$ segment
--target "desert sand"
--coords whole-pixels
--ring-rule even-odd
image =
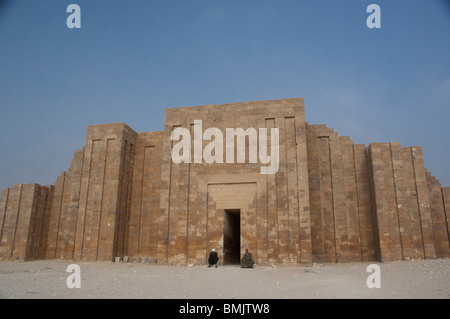
[[[80,262],[53,260],[44,260],[23,262],[13,261],[0,261],[0,299],[70,299],[74,298],[89,299],[95,298],[106,299],[114,298],[125,299],[131,298],[186,299],[296,299],[300,298],[315,299],[324,299],[337,298],[341,299],[404,298],[429,298],[450,299],[450,259],[435,259],[382,263],[376,263],[380,268],[381,288],[367,288],[367,279],[371,274],[367,272],[368,262],[340,264],[315,264],[308,266],[295,266],[257,265],[252,269],[242,269],[238,266],[220,266],[216,268],[209,268],[205,265],[170,266],[149,264],[137,262],[118,263],[112,262]],[[77,264],[80,268],[80,288],[68,288],[66,281],[72,273],[65,271],[70,264]]]

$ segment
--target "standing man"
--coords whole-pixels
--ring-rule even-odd
[[[217,269],[217,265],[219,258],[217,252],[216,253],[215,249],[211,249],[213,250],[211,251],[208,259],[208,263],[209,263],[208,267],[210,267],[214,265]]]
[[[253,257],[252,259],[252,254],[247,250],[249,249],[245,249],[245,253],[242,259],[241,260],[241,268],[253,268],[254,262]]]

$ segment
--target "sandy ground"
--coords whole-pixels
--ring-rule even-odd
[[[106,299],[110,298],[209,299],[247,299],[346,298],[365,298],[441,298],[450,299],[450,259],[429,260],[383,263],[379,263],[381,274],[381,288],[368,289],[366,282],[368,277],[367,266],[371,263],[329,264],[315,264],[311,267],[295,266],[257,266],[253,269],[242,269],[237,266],[220,266],[216,268],[209,268],[205,266],[166,266],[137,263],[85,262],[76,263],[80,268],[81,287],[69,289],[65,281],[72,274],[65,271],[72,261],[50,261],[46,260],[26,262],[0,261],[0,298],[13,299],[51,299],[80,298],[84,299],[97,298]]]

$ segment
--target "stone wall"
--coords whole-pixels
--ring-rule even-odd
[[[284,100],[241,103],[172,109],[166,111],[161,182],[161,204],[158,247],[158,262],[171,264],[204,263],[211,248],[215,248],[219,255],[223,254],[223,223],[225,209],[241,209],[241,255],[247,247],[258,263],[311,263],[311,253],[305,124],[303,99]],[[181,163],[175,165],[170,158],[170,151],[174,143],[170,138],[172,131],[177,127],[189,128],[193,140],[195,131],[194,122],[197,118],[202,120],[203,130],[215,126],[225,134],[227,128],[269,128],[279,127],[279,144],[280,162],[277,174],[265,175],[260,173],[261,163],[249,163],[247,154],[246,163],[237,163],[236,154],[236,142],[234,151],[235,159],[234,163],[210,164]],[[235,193],[245,194],[245,199],[238,196],[228,195]],[[210,141],[203,141],[202,148],[206,145]],[[224,150],[224,163],[226,155]]]
[[[50,204],[53,191],[53,186],[42,186],[35,184],[19,184],[11,188],[3,189],[0,201],[0,259],[5,260],[14,260],[37,259],[44,258],[47,245],[47,236],[49,228]]]
[[[448,222],[447,215],[445,211],[445,207],[443,194],[441,186],[438,180],[427,171],[427,175],[428,189],[430,193],[431,219],[432,218],[436,256],[439,258],[446,258],[450,257],[450,248],[449,241]]]
[[[156,257],[158,248],[159,215],[162,159],[161,154],[163,138],[162,132],[153,132],[149,133],[138,133],[136,140],[134,167],[131,200],[128,242],[126,253],[124,251],[124,256],[130,256],[139,258]]]
[[[372,182],[373,205],[376,218],[376,226],[381,260],[389,261],[415,259],[443,257],[449,257],[449,240],[447,224],[444,211],[442,191],[439,182],[428,174],[424,166],[422,151],[421,147],[408,147],[402,148],[399,143],[374,143],[369,146],[369,152],[371,168],[370,174]]]
[[[449,215],[450,205],[450,188],[442,188],[438,180],[425,170],[421,147],[401,147],[399,143],[373,143],[368,146],[356,144],[323,125],[310,125],[305,122],[303,98],[166,109],[164,132],[137,133],[123,123],[92,125],[87,128],[86,143],[82,150],[76,151],[68,171],[62,172],[53,186],[26,184],[3,189],[0,200],[0,258],[25,260],[39,258],[77,260],[114,260],[120,258],[156,260],[161,264],[204,264],[211,249],[216,248],[223,263],[223,254],[231,250],[224,239],[227,211],[240,218],[239,254],[249,249],[258,264],[307,264],[314,262],[330,262],[387,261],[450,257]],[[279,147],[279,166],[276,174],[261,174],[261,158],[250,162],[250,136],[245,136],[245,162],[238,162],[238,137],[234,141],[234,148],[226,146],[226,129],[264,128],[268,130],[268,153]],[[216,156],[225,163],[206,163],[204,159],[196,157],[195,149],[202,151],[212,141],[202,138],[198,145],[193,136],[213,127],[222,132],[223,154]],[[170,152],[177,141],[170,138],[176,128],[185,128],[190,134],[190,162],[175,163]],[[279,145],[271,144],[271,128],[278,128]],[[230,164],[226,159],[230,153],[235,157]]]
[[[130,200],[132,181],[132,174],[134,159],[134,149],[136,133],[124,124],[93,125],[88,127],[86,145],[82,151],[75,152],[73,160],[68,172],[63,172],[58,178],[54,186],[54,194],[51,205],[50,223],[47,240],[46,258],[56,258],[81,260],[112,260],[114,256],[124,254],[128,246],[128,234],[130,214]]]
[[[368,174],[368,164],[366,151],[364,145],[356,145],[347,137],[340,137],[332,130],[323,125],[307,125],[308,153],[308,165],[309,171],[312,253],[316,262],[348,262],[376,260],[376,249],[374,229],[374,218],[371,205],[371,198]]]

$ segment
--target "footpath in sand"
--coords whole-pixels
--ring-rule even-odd
[[[242,269],[237,266],[220,266],[216,268],[209,268],[205,266],[171,266],[153,265],[133,262],[125,263],[99,262],[80,262],[44,260],[26,262],[8,261],[0,261],[0,298],[13,299],[28,299],[99,298],[103,299],[114,298],[201,299],[273,299],[320,298],[366,298],[450,298],[450,259],[435,259],[385,263],[379,263],[381,276],[381,288],[367,288],[367,278],[372,274],[367,272],[368,263],[330,264],[315,264],[311,267],[295,266],[266,266],[256,265],[254,269]],[[68,288],[66,282],[71,273],[66,271],[67,267],[74,263],[80,267],[80,288]]]

